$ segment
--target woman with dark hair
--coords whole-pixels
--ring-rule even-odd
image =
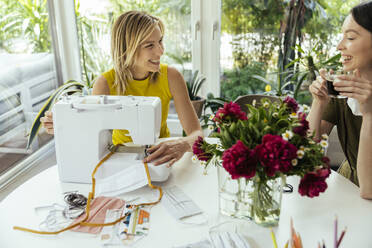
[[[370,144],[372,137],[372,1],[367,1],[354,7],[346,18],[343,24],[342,29],[343,36],[337,47],[341,54],[341,60],[345,74],[336,76],[333,85],[335,89],[342,96],[347,98],[334,98],[329,96],[326,84],[326,70],[320,70],[320,76],[310,85],[309,89],[313,97],[313,102],[308,118],[311,130],[315,130],[317,139],[324,133],[330,133],[334,125],[336,125],[340,142],[346,159],[337,171],[360,187],[360,194],[362,198],[368,199],[372,199],[372,145]]]

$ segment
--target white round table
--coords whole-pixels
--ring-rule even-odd
[[[289,223],[292,216],[296,230],[300,233],[305,248],[317,247],[317,243],[323,239],[328,247],[333,247],[334,232],[334,221],[336,214],[338,218],[338,227],[339,233],[347,225],[347,231],[342,243],[341,247],[372,247],[372,238],[368,235],[372,229],[372,202],[360,198],[358,188],[334,171],[327,181],[329,186],[326,192],[317,198],[301,197],[297,192],[298,178],[292,177],[286,180],[294,186],[294,192],[290,194],[283,194],[282,207],[279,226],[273,229],[277,237],[279,247],[283,247],[290,234]],[[258,226],[249,221],[233,219],[218,215],[218,193],[217,170],[211,166],[207,175],[203,175],[203,168],[197,163],[191,163],[191,154],[187,153],[182,159],[173,166],[170,178],[162,186],[178,185],[188,196],[190,196],[206,214],[208,221],[207,225],[191,226],[179,223],[169,214],[160,203],[151,209],[149,234],[137,243],[137,247],[170,247],[190,244],[207,238],[210,228],[226,221],[236,226],[238,230],[244,234],[252,248],[256,247],[265,248],[273,247],[269,229]],[[41,248],[92,247],[101,247],[99,236],[91,236],[70,231],[53,236],[39,235],[13,230],[13,225],[37,229],[41,218],[35,214],[34,208],[43,205],[50,205],[56,202],[62,202],[63,192],[77,190],[84,194],[90,192],[90,185],[61,183],[59,180],[57,166],[53,166],[32,178],[19,187],[0,203],[0,248],[36,247]],[[152,190],[147,187],[129,193],[133,195],[149,194]]]

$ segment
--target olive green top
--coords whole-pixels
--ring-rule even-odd
[[[362,116],[355,116],[350,109],[347,104],[347,99],[331,98],[330,102],[326,108],[323,114],[322,119],[331,123],[337,126],[338,137],[342,148],[347,160],[343,162],[338,170],[339,173],[347,178],[355,184],[359,186],[356,170],[357,159],[359,142],[361,126],[362,122]]]

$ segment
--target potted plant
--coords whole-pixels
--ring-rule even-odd
[[[199,71],[197,70],[192,73],[190,80],[186,80],[186,83],[189,96],[191,101],[193,105],[198,118],[200,118],[202,112],[205,99],[200,96],[198,96],[198,94],[202,86],[206,79],[204,76],[200,76],[198,75]]]

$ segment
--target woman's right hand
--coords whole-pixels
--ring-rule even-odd
[[[319,72],[320,74],[312,83],[309,87],[309,90],[313,97],[313,101],[314,100],[321,104],[326,104],[329,102],[330,98],[328,94],[327,86],[326,85],[326,81],[325,77],[327,72],[325,69],[321,69]]]
[[[53,120],[53,116],[51,111],[46,111],[44,117],[40,118],[40,121],[42,125],[46,130],[47,133],[50,134],[54,134]]]

